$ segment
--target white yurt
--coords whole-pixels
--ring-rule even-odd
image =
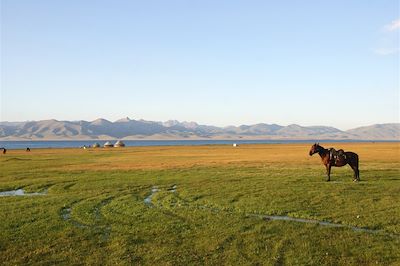
[[[114,146],[111,142],[107,141],[103,146],[106,148],[109,148]]]
[[[120,140],[118,140],[114,145],[114,147],[125,147],[125,144]]]

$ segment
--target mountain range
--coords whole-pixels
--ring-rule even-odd
[[[341,140],[400,140],[400,123],[378,124],[343,131],[333,127],[323,126],[302,126],[294,124],[283,126],[275,124],[268,124],[262,123],[251,125],[232,126],[222,127],[204,125],[200,125],[195,122],[180,122],[176,120],[171,120],[164,122],[140,120],[125,118],[112,122],[102,118],[92,121],[68,121],[48,120],[21,122],[0,122],[0,140],[79,140],[96,139],[100,140],[113,139],[150,139],[154,140],[159,139],[286,139]]]

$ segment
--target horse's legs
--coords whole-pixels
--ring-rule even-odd
[[[358,165],[356,165],[350,164],[350,165],[354,172],[354,177],[353,181],[360,181],[359,172]]]
[[[326,169],[327,177],[328,177],[327,181],[330,181],[330,179],[331,165],[329,164],[326,165]]]
[[[356,181],[360,181],[359,172],[359,170],[358,165],[355,170],[354,169],[355,173]]]

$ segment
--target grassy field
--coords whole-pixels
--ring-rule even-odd
[[[308,156],[310,144],[243,145],[236,148],[229,146],[173,147],[142,147],[80,150],[76,149],[38,149],[30,152],[11,150],[0,156],[0,191],[22,188],[27,192],[47,192],[47,195],[0,197],[0,263],[7,265],[23,264],[46,265],[60,264],[125,265],[350,265],[400,265],[400,143],[320,143],[326,147],[341,148],[359,153],[361,183],[352,182],[352,172],[349,166],[333,169],[330,182],[326,182],[325,171],[318,155]],[[336,227],[310,223],[264,219],[262,215],[274,215],[330,222],[344,226]],[[370,231],[358,231],[351,227],[372,229]],[[154,186],[159,190],[152,193]]]

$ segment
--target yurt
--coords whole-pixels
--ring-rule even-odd
[[[114,146],[111,142],[107,141],[103,146],[106,148],[109,148]]]
[[[118,140],[114,145],[114,147],[125,147],[125,145],[122,141]]]
[[[99,148],[100,146],[100,144],[99,143],[95,143],[91,146],[94,148]]]

